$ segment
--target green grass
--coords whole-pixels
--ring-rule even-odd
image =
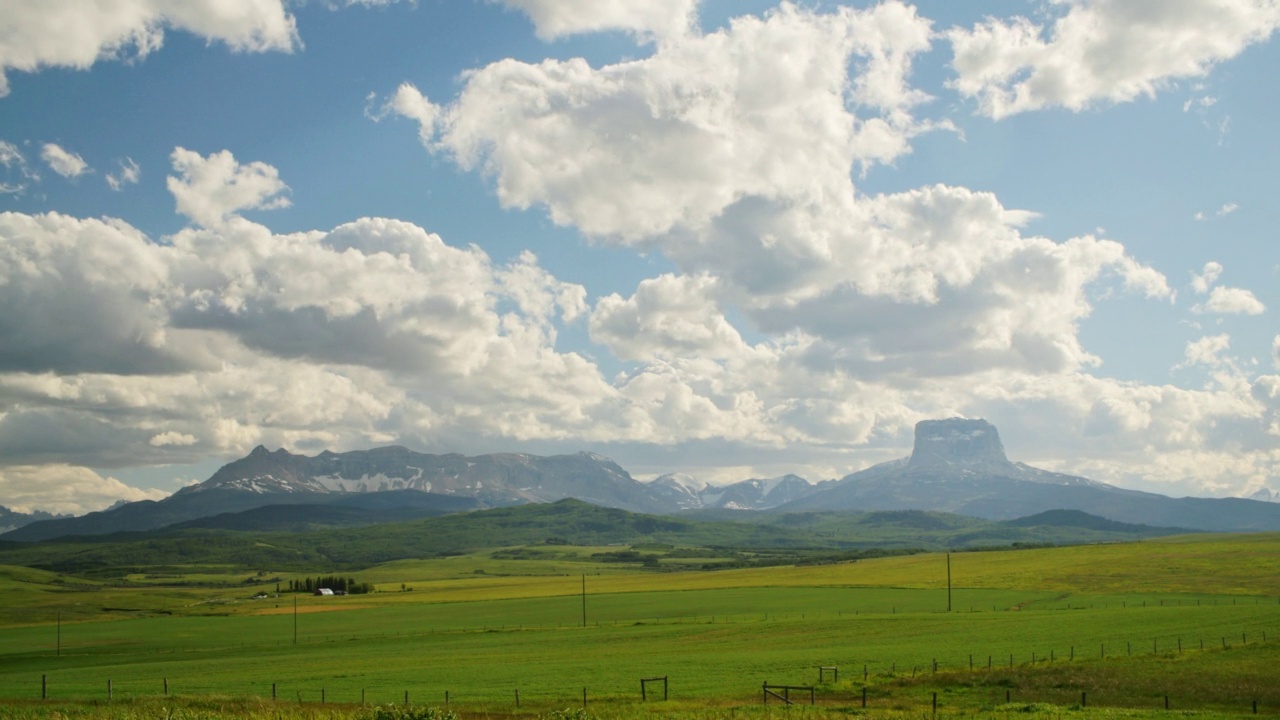
[[[258,588],[116,587],[23,568],[0,568],[0,697],[0,716],[39,697],[42,675],[54,701],[105,701],[108,680],[115,703],[147,713],[167,678],[172,692],[185,698],[269,698],[272,690],[293,709],[314,707],[324,692],[331,715],[340,703],[402,703],[406,690],[417,704],[439,703],[447,690],[455,707],[476,715],[510,715],[518,688],[528,716],[580,703],[583,687],[602,716],[633,717],[652,711],[634,709],[639,677],[670,676],[674,717],[729,716],[760,701],[760,683],[812,685],[821,664],[841,667],[841,681],[820,689],[825,714],[860,713],[864,666],[875,716],[918,713],[934,692],[950,715],[1101,717],[1101,706],[1149,712],[1169,694],[1173,709],[1240,715],[1254,699],[1266,714],[1280,710],[1275,668],[1280,666],[1280,535],[1177,537],[1132,544],[952,555],[954,613],[946,611],[945,556],[933,554],[826,565],[667,573],[645,572],[597,559],[620,548],[535,547],[388,564],[351,573],[388,591],[365,596],[247,600]],[[581,627],[583,572],[586,576],[588,627]],[[62,614],[60,657],[51,609]],[[1082,691],[1089,693],[1090,708],[1076,709]],[[294,645],[295,600],[299,643]]]

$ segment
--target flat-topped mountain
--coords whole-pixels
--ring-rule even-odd
[[[996,428],[985,420],[979,419],[973,420],[953,418],[944,420],[929,420],[918,422],[915,431],[913,452],[909,458],[909,467],[919,469],[952,467],[956,466],[1000,468],[1009,464],[1004,448]]]
[[[1080,477],[1048,471],[1008,460],[996,428],[985,420],[955,418],[943,420],[928,420],[917,423],[912,455],[848,475],[820,491],[775,509],[782,512],[822,510],[868,511],[877,510],[934,510],[1003,521],[1052,510],[1078,510],[1122,523],[1219,531],[1280,530],[1280,505],[1236,498],[1172,498],[1157,494],[1128,490]]]

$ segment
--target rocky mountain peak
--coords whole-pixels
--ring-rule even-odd
[[[916,424],[914,447],[909,463],[910,468],[965,465],[1009,464],[996,427],[982,419],[949,418],[940,420],[925,420]]]

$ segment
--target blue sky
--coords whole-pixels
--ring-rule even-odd
[[[907,453],[916,420],[955,415],[988,418],[1000,428],[1011,458],[1130,487],[1181,495],[1243,495],[1280,486],[1280,267],[1276,187],[1280,8],[1268,0],[1193,0],[1137,6],[1115,0],[956,2],[792,3],[715,0],[546,0],[284,3],[279,0],[206,0],[175,11],[154,0],[78,4],[61,28],[48,22],[56,6],[0,0],[0,311],[0,506],[82,512],[125,498],[160,497],[262,444],[310,453],[396,443],[431,452],[603,452],[642,478],[678,470],[716,483],[792,472],[823,480]]]

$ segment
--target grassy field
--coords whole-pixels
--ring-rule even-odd
[[[602,717],[641,717],[657,711],[637,707],[640,677],[669,676],[672,699],[663,717],[758,714],[762,683],[813,685],[820,666],[839,666],[840,682],[820,685],[814,717],[860,712],[863,685],[877,715],[930,711],[933,693],[939,694],[939,715],[1052,715],[1090,698],[1080,717],[1126,708],[1142,712],[1171,708],[1225,715],[1280,713],[1280,535],[1178,537],[1127,544],[951,555],[952,612],[947,612],[946,556],[929,554],[826,565],[692,572],[649,572],[592,558],[617,549],[561,547],[481,552],[430,561],[399,561],[349,574],[380,588],[372,595],[323,598],[290,595],[250,601],[253,592],[275,589],[271,570],[240,574],[241,587],[199,587],[219,572],[195,572],[176,586],[120,587],[22,568],[0,568],[0,694],[3,715],[52,710],[48,702],[108,700],[142,718],[166,708],[148,704],[165,689],[182,698],[270,698],[275,689],[275,710],[304,713],[324,703],[322,717],[361,716],[359,704],[403,704],[406,691],[415,707],[444,704],[468,715],[513,715],[518,689],[522,715],[543,715],[580,704],[586,687],[590,711]],[[92,705],[56,705],[64,717],[96,717]],[[43,679],[50,701],[39,705]],[[587,626],[582,627],[584,574]],[[162,579],[142,570],[148,584]]]

